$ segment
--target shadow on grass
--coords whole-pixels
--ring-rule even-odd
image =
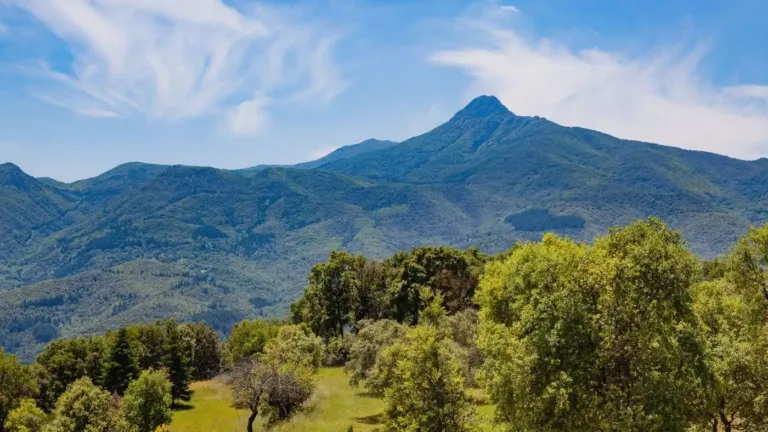
[[[371,392],[367,391],[363,392],[361,392],[355,393],[355,396],[362,398],[381,399],[381,396]]]
[[[354,420],[360,423],[371,425],[375,425],[382,424],[383,422],[383,414],[374,414],[376,415],[372,415],[364,417],[358,417]]]
[[[173,411],[186,411],[194,409],[194,405],[182,402],[178,402],[172,407]]]

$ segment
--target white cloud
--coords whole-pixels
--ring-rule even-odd
[[[568,126],[580,126],[598,130],[621,137],[720,153],[743,158],[754,158],[768,154],[768,86],[754,85],[731,87],[718,87],[702,77],[700,65],[706,50],[700,46],[690,49],[677,47],[659,50],[643,56],[631,56],[594,49],[574,51],[563,45],[546,39],[530,41],[511,28],[488,20],[471,24],[487,36],[487,41],[479,47],[446,50],[434,53],[432,60],[437,64],[461,69],[473,78],[472,93],[494,94],[514,112],[521,115],[539,115]]]
[[[339,35],[334,29],[329,31],[297,11],[253,4],[244,9],[235,9],[218,0],[69,0],[65,2],[46,0],[0,0],[0,4],[9,4],[28,11],[66,43],[74,59],[71,65],[53,65],[44,70],[49,84],[39,92],[45,100],[88,116],[137,116],[174,120],[224,112],[235,132],[253,133],[255,125],[263,121],[265,107],[256,102],[241,102],[245,95],[261,94],[278,103],[313,100],[328,101],[345,88],[332,56]],[[243,117],[250,114],[258,116],[250,122]]]
[[[512,13],[518,13],[519,11],[520,10],[516,7],[512,5],[500,5],[499,7],[502,11]]]
[[[250,136],[254,136],[261,132],[267,120],[267,101],[259,96],[255,98],[242,102],[229,111],[227,118],[229,128],[231,132],[237,135]]]

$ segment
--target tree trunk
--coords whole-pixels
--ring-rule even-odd
[[[257,416],[258,412],[259,411],[252,411],[251,415],[249,417],[247,427],[247,431],[249,432],[253,432],[253,424]]]
[[[725,431],[726,432],[732,432],[732,428],[733,416],[730,421],[728,420],[726,415],[725,414],[722,409],[721,409],[719,413],[721,422],[722,421]]]
[[[713,426],[712,431],[714,432],[718,432],[718,421],[717,419],[713,419]]]

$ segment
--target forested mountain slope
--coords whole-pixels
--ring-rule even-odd
[[[103,329],[93,317],[114,325],[173,315],[183,320],[204,317],[219,330],[246,316],[281,314],[301,291],[309,268],[336,248],[380,258],[418,245],[441,244],[463,247],[476,246],[489,253],[508,249],[515,241],[539,238],[544,231],[556,231],[586,242],[615,225],[657,215],[682,232],[694,251],[706,258],[726,251],[731,243],[751,225],[768,221],[768,160],[743,161],[712,154],[619,139],[595,131],[561,126],[542,118],[514,116],[494,97],[479,97],[444,124],[423,135],[398,143],[372,140],[342,148],[320,160],[291,167],[261,167],[232,171],[201,167],[165,166],[135,163],[122,165],[100,176],[70,184],[32,178],[10,163],[0,168],[0,345],[30,354],[50,337],[84,334]]]

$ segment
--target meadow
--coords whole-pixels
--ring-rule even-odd
[[[317,388],[313,397],[302,412],[298,413],[289,420],[273,429],[277,432],[347,432],[351,426],[355,432],[375,432],[384,430],[382,415],[386,405],[381,398],[370,396],[363,387],[356,388],[349,385],[347,376],[342,368],[324,368],[319,371],[317,378]],[[193,383],[190,388],[195,391],[188,408],[176,411],[169,432],[222,432],[245,431],[248,415],[247,410],[237,410],[231,407],[231,393],[225,383],[219,380],[212,380]],[[491,419],[493,412],[492,406],[484,403],[485,398],[481,390],[472,393],[478,401],[478,420],[483,431],[492,431]]]

